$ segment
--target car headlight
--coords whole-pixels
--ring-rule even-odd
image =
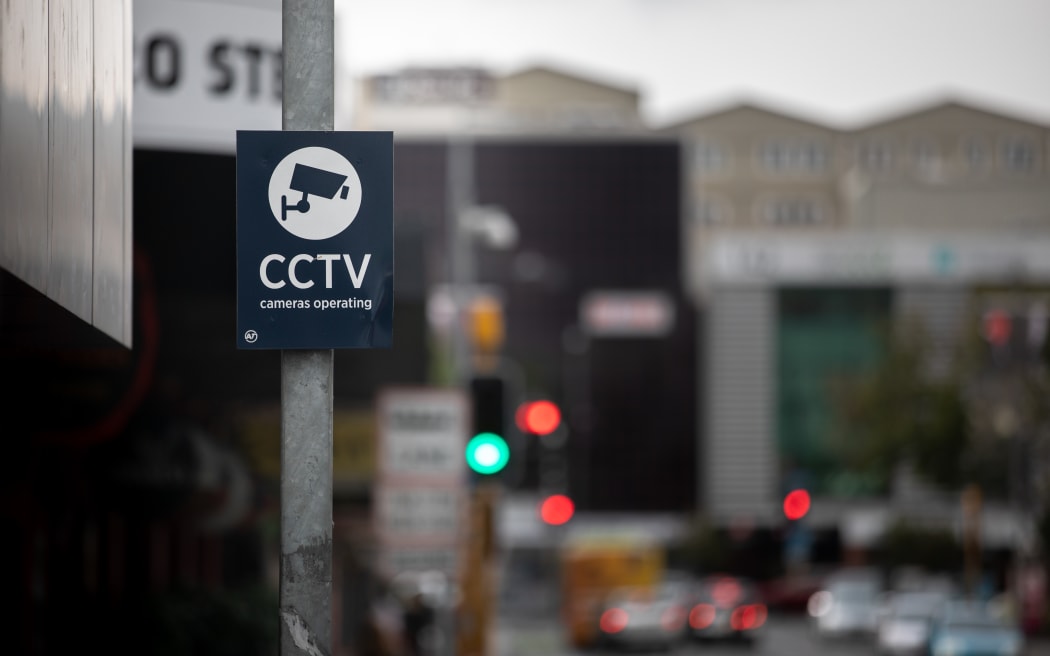
[[[827,614],[831,609],[833,602],[833,597],[831,593],[825,590],[821,590],[811,595],[807,602],[807,611],[810,616],[814,618],[818,618]]]

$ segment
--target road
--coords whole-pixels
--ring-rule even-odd
[[[815,638],[809,631],[804,618],[796,616],[773,616],[764,627],[762,637],[751,647],[739,644],[685,644],[678,646],[671,652],[660,652],[665,656],[669,653],[673,656],[750,656],[765,655],[788,656],[874,656],[878,653],[870,642],[861,641],[825,643]],[[600,651],[578,652],[567,645],[558,626],[553,622],[504,618],[495,634],[495,643],[492,650],[492,656],[612,656]],[[1029,643],[1026,656],[1050,654],[1050,640]],[[632,656],[637,656],[646,652],[632,651]]]

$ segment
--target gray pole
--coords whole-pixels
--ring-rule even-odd
[[[332,524],[333,350],[284,350],[281,357],[281,484],[280,655],[326,656],[331,654]],[[283,130],[334,130],[334,0],[283,0]]]
[[[454,379],[453,384],[465,388],[471,374],[470,347],[465,331],[464,321],[467,317],[466,311],[473,295],[474,269],[472,236],[464,229],[461,222],[464,211],[474,203],[474,158],[473,144],[469,134],[458,138],[450,137],[446,159],[447,231],[449,262],[449,276],[456,309],[452,340]],[[432,656],[452,656],[456,653],[458,637],[457,632],[456,612],[449,599],[444,599],[437,611],[435,621],[442,637]],[[452,583],[457,589],[461,589],[463,581],[462,577]]]
[[[467,309],[472,299],[475,280],[473,244],[473,237],[462,225],[462,217],[465,210],[474,204],[474,148],[470,136],[450,137],[447,156],[448,229],[449,255],[449,274],[456,306],[456,324],[453,333],[453,359],[456,384],[465,384],[470,374],[470,347],[463,325]]]

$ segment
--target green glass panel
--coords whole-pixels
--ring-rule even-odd
[[[881,356],[879,329],[889,320],[891,309],[891,291],[885,288],[805,289],[782,289],[778,294],[777,355],[777,442],[784,475],[793,478],[804,477],[812,492],[840,496],[864,496],[879,493],[880,482],[863,472],[846,471],[836,455],[835,442],[849,437],[835,434],[835,391],[847,380],[871,368]]]

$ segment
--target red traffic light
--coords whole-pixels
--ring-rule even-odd
[[[524,432],[539,435],[548,435],[556,429],[561,421],[560,409],[552,402],[544,400],[523,403],[518,409],[515,418],[518,427]]]
[[[996,309],[987,311],[982,318],[982,332],[985,339],[994,346],[999,347],[1003,346],[1008,343],[1011,337],[1012,329],[1012,319],[1009,313],[1002,310]]]
[[[809,493],[803,489],[797,489],[788,493],[785,498],[783,504],[783,511],[788,520],[796,520],[800,519],[806,515],[810,509],[811,501]]]
[[[564,495],[556,494],[548,497],[541,503],[539,511],[541,519],[546,523],[552,525],[560,525],[564,524],[570,520],[574,513],[574,504],[570,498]]]

